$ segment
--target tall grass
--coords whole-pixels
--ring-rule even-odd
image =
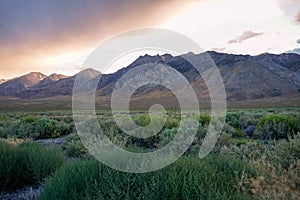
[[[41,200],[72,199],[167,199],[203,199],[207,200],[211,199],[215,200],[220,199],[251,199],[250,197],[238,192],[237,188],[238,178],[245,168],[250,175],[252,173],[242,162],[230,157],[225,156],[221,158],[212,156],[202,160],[190,157],[183,157],[168,167],[161,170],[149,173],[139,174],[134,174],[117,171],[99,163],[95,160],[79,161],[75,163],[64,166],[55,173],[52,178],[48,179],[42,192],[40,198]]]
[[[58,169],[64,162],[64,158],[63,154],[59,150],[51,148],[46,148],[39,145],[35,143],[29,142],[25,142],[20,144],[16,146],[11,145],[3,141],[0,141],[0,191],[9,191],[17,189],[28,185],[32,185],[37,184],[42,181],[45,177]]]

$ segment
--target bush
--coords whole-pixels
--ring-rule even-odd
[[[81,161],[66,165],[55,173],[54,176],[46,181],[44,189],[41,194],[40,199],[54,200],[59,199],[119,199],[203,199],[207,200],[230,199],[251,199],[250,197],[238,192],[236,186],[237,182],[237,178],[241,176],[243,169],[248,169],[242,162],[230,157],[217,157],[211,156],[202,160],[197,158],[187,157],[183,157],[171,165],[163,169],[154,172],[138,174],[126,173],[112,169],[94,160]]]
[[[300,131],[300,123],[298,119],[294,117],[290,116],[276,115],[270,115],[261,118],[258,123],[256,129],[254,133],[256,137],[260,138],[264,140],[273,140],[286,139],[289,137],[287,136],[292,136],[296,134]]]
[[[203,126],[208,126],[211,120],[211,116],[209,115],[200,115],[199,119],[199,123]]]
[[[40,182],[48,175],[57,170],[64,162],[64,157],[62,153],[56,149],[50,148],[45,148],[38,144],[30,142],[24,142],[16,146],[11,145],[3,141],[0,141],[0,191],[7,191],[17,189],[29,185],[36,184]]]
[[[221,152],[221,154],[231,155],[236,158],[238,158],[246,162],[251,162],[249,161],[256,160],[262,158],[265,154],[266,150],[267,150],[265,146],[261,143],[259,142],[249,141],[245,143],[247,144],[233,145],[231,145],[226,148],[223,148]]]
[[[177,128],[173,128],[169,129],[165,129],[160,137],[160,144],[163,146],[167,145],[168,143],[172,141],[177,133]]]
[[[200,125],[197,130],[196,136],[194,140],[194,143],[199,144],[199,145],[203,143],[202,142],[206,135],[208,131],[208,126],[202,126]]]
[[[255,126],[259,121],[259,119],[264,115],[259,114],[255,113],[257,114],[250,113],[252,114],[248,113],[246,113],[241,116],[240,115],[239,122],[239,127],[242,129],[246,129],[249,125],[253,125]]]
[[[222,133],[218,139],[218,140],[213,149],[213,152],[217,153],[217,154],[221,152],[224,149],[222,148],[227,148],[231,146],[232,144],[232,136],[230,134]]]
[[[28,117],[21,118],[19,121],[4,129],[2,129],[2,136],[10,137],[25,138],[36,139],[51,138],[58,137],[61,135],[69,133],[69,128],[65,123],[45,118],[34,118],[30,116],[26,116]]]
[[[243,179],[239,184],[241,191],[251,194],[259,199],[282,199],[295,200],[299,200],[300,192],[300,161],[297,162],[291,165],[286,169],[285,169],[280,166],[276,166],[271,164],[263,157],[261,159],[251,162],[251,166],[257,169],[257,174],[258,174],[256,178],[248,177],[247,173],[244,174]]]
[[[236,128],[235,128],[231,126],[226,123],[225,123],[222,131],[225,133],[230,135],[233,136],[235,132]]]
[[[67,137],[65,142],[62,146],[63,151],[65,152],[67,156],[72,157],[80,157],[86,154],[87,152],[86,148],[84,146],[81,142],[79,136],[76,134],[72,134],[68,136]]]
[[[287,168],[291,165],[300,161],[300,135],[297,135],[292,138],[293,137],[289,137],[288,140],[280,140],[275,146],[273,152],[271,152],[272,157],[271,157],[273,161],[277,162],[282,166],[285,168]]]
[[[237,112],[228,112],[226,115],[225,119],[226,123],[236,128],[240,128],[240,117],[241,117],[243,113]]]
[[[179,126],[179,120],[176,119],[171,117],[167,117],[167,120],[166,120],[164,128],[167,129],[178,128]]]
[[[241,112],[228,112],[225,119],[226,123],[231,126],[238,129],[244,129],[248,127],[250,125],[256,125],[261,117],[264,115],[260,113]]]
[[[68,127],[61,123],[56,122],[56,121],[44,118],[40,119],[38,119],[34,125],[35,127],[35,134],[39,136],[37,136],[38,139],[43,138],[48,138],[59,137],[59,136],[67,133]]]
[[[141,116],[137,116],[133,117],[133,121],[139,126],[147,126],[149,123],[150,125],[151,119],[149,115],[139,115]]]
[[[234,135],[233,136],[238,138],[245,137],[245,132],[244,131],[240,129],[236,129]]]

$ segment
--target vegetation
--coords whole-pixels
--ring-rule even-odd
[[[184,156],[171,165],[158,171],[142,174],[131,174],[114,170],[100,163],[92,158],[81,142],[76,132],[71,113],[63,112],[32,112],[4,113],[0,114],[0,137],[5,138],[0,141],[0,187],[2,191],[10,191],[30,185],[35,185],[43,182],[43,187],[40,199],[184,199],[297,199],[300,195],[300,133],[300,109],[279,109],[273,108],[271,109],[254,109],[232,110],[228,112],[225,119],[226,123],[217,143],[210,154],[202,160],[198,158],[199,149],[206,134],[211,118],[207,111],[199,117],[199,126],[194,141]],[[111,113],[104,111],[98,111],[98,121],[106,136],[115,144],[126,150],[139,153],[155,151],[169,144],[177,134],[180,123],[180,113],[173,111],[167,111],[168,116],[164,125],[157,135],[147,138],[138,138],[128,135],[120,129],[114,121]],[[147,126],[151,121],[150,117],[143,111],[135,111],[131,113],[131,117],[136,124],[142,126]],[[65,137],[63,144],[58,146],[42,146],[37,144],[37,140],[60,137]],[[154,123],[159,123],[160,117],[152,118]],[[64,162],[65,158],[63,154],[70,158],[68,162]]]
[[[63,164],[65,159],[63,155],[59,150],[52,148],[45,148],[38,144],[30,142],[24,142],[20,144],[16,145],[12,145],[4,141],[0,141],[0,191],[7,191],[17,189],[28,185],[32,185],[40,183],[47,176],[55,171]]]
[[[117,171],[102,164],[95,160],[81,161],[65,166],[59,170],[55,175],[46,182],[44,189],[40,197],[41,200],[45,199],[49,200],[54,199],[144,199],[214,199],[252,199],[244,193],[238,193],[236,182],[244,169],[250,173],[254,173],[245,166],[242,162],[231,157],[224,156],[220,159],[212,156],[202,160],[190,157],[181,158],[170,166],[161,170],[149,173],[139,174],[133,174]]]
[[[76,134],[72,134],[68,136],[67,137],[65,142],[62,146],[62,148],[68,157],[80,157],[86,154],[87,152],[86,148],[84,146],[81,142],[79,136]]]
[[[300,134],[297,135],[293,137],[289,137],[288,140],[281,140],[277,143],[273,149],[275,150],[270,153],[274,153],[272,154],[271,155],[271,160],[276,163],[277,163],[286,169],[292,165],[297,164],[298,161],[300,161]]]
[[[29,116],[22,117],[18,120],[14,120],[9,123],[6,121],[0,122],[0,131],[1,137],[5,138],[12,137],[27,139],[34,139],[32,140],[38,139],[53,138],[58,137],[62,135],[69,134],[72,130],[73,129],[72,124],[67,124],[67,122],[55,120],[56,119],[51,119],[43,117],[33,117],[29,115]]]
[[[286,139],[290,136],[292,136],[296,134],[300,131],[300,121],[296,117],[279,115],[275,114],[277,115],[271,115],[263,117],[259,120],[255,134],[258,137],[264,140],[273,140]]]

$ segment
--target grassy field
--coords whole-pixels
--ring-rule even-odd
[[[93,158],[82,144],[76,132],[71,110],[65,107],[63,102],[54,105],[50,111],[45,109],[51,104],[44,101],[27,104],[19,100],[12,111],[8,105],[0,114],[0,189],[0,198],[7,199],[24,188],[33,187],[38,187],[40,192],[26,199],[35,199],[38,195],[40,199],[297,199],[300,195],[300,134],[300,107],[278,108],[230,108],[226,116],[226,122],[219,140],[210,154],[203,159],[198,159],[198,152],[206,133],[210,121],[209,110],[202,108],[202,114],[199,118],[199,127],[193,143],[182,158],[169,166],[157,171],[141,174],[134,174],[117,171],[102,164]],[[113,120],[111,113],[105,110],[97,110],[98,119],[106,134],[115,144],[126,150],[136,152],[148,152],[158,150],[170,142],[177,133],[180,115],[176,110],[168,110],[168,118],[162,130],[156,135],[145,139],[130,137],[120,130]],[[131,114],[133,120],[139,125],[144,126],[149,123],[149,116],[142,110],[133,110]],[[50,138],[65,138],[62,145],[51,145],[42,146],[36,142]]]
[[[0,109],[2,112],[23,111],[29,112],[36,111],[72,111],[72,98],[69,96],[62,96],[60,97],[49,98],[41,99],[36,99],[32,100],[2,97],[0,99]],[[265,99],[259,99],[257,100],[228,102],[228,108],[231,109],[264,108],[300,108],[300,94],[296,94],[294,95],[276,97]],[[167,109],[173,110],[177,110],[180,108],[177,101],[175,97],[171,99],[169,96],[163,97],[153,97],[149,97],[141,98],[132,98],[130,104],[130,108],[134,110],[143,110],[148,109],[152,104],[157,103],[163,105]],[[110,99],[107,97],[101,97],[96,100],[95,106],[97,110],[105,110],[110,109]],[[204,100],[199,100],[199,107],[202,109],[210,109],[210,101]]]

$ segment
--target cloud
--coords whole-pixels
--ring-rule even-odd
[[[222,52],[227,48],[211,48],[210,51]]]
[[[295,49],[287,51],[285,52],[288,53],[295,53],[300,55],[300,48],[295,48]]]
[[[296,41],[298,45],[299,43],[300,45],[300,39],[299,39]]]
[[[15,72],[22,73],[34,70],[48,70],[49,66],[41,66],[50,59],[56,60],[58,55],[72,54],[76,55],[83,51],[87,52],[96,47],[104,39],[120,32],[135,28],[147,26],[154,26],[169,17],[171,13],[175,13],[179,10],[184,8],[186,1],[172,1],[164,0],[142,1],[109,1],[105,0],[93,1],[71,0],[73,1],[47,0],[29,0],[27,1],[19,0],[13,1],[1,1],[0,4],[0,63],[0,72],[1,76],[15,76]]]
[[[296,17],[296,21],[299,22],[300,22],[300,12],[299,12]]]
[[[300,1],[298,0],[277,0],[279,7],[286,15],[290,17],[292,21],[300,22]]]
[[[240,43],[251,38],[257,37],[263,34],[264,33],[257,33],[250,31],[246,31],[240,35],[235,37],[235,38],[228,41],[227,43],[229,44]]]

